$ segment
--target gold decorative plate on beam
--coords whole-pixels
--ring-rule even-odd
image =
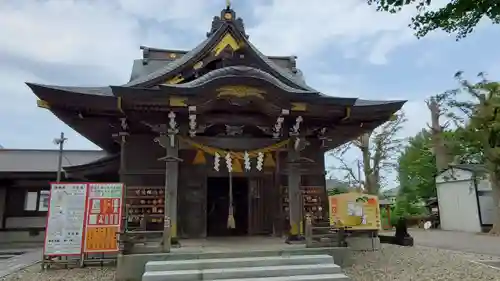
[[[306,103],[292,102],[291,105],[292,106],[291,109],[293,111],[307,111],[307,105]]]
[[[177,84],[181,82],[185,79],[180,73],[179,75],[177,75],[166,81],[166,84]]]
[[[187,102],[187,98],[184,98],[171,96],[169,99],[169,105],[173,107],[187,107],[186,100]]]
[[[241,98],[256,97],[261,99],[265,99],[264,96],[265,92],[257,88],[245,86],[224,86],[218,89],[217,90],[217,97],[232,97]]]
[[[40,108],[49,109],[50,107],[48,103],[46,101],[42,100],[37,100],[37,106]]]

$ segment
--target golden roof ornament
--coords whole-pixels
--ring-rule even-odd
[[[225,20],[232,20],[233,18],[233,14],[231,12],[231,2],[230,0],[226,0],[226,10],[223,17],[224,17]]]

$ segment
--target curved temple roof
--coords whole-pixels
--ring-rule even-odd
[[[279,92],[294,102],[308,102],[312,104],[322,104],[353,107],[351,111],[354,116],[362,111],[368,111],[376,116],[369,117],[365,115],[358,118],[375,119],[381,116],[389,116],[402,107],[405,101],[376,101],[362,100],[354,98],[334,97],[323,94],[306,84],[300,71],[295,66],[295,57],[291,56],[279,57],[268,57],[263,54],[249,41],[244,29],[243,21],[236,17],[236,13],[230,9],[222,9],[220,17],[215,17],[206,39],[193,49],[189,51],[170,50],[141,47],[145,53],[143,59],[134,61],[134,64],[151,64],[146,71],[139,71],[132,74],[132,78],[129,82],[117,87],[108,86],[98,87],[70,87],[27,83],[33,92],[43,101],[51,105],[70,105],[76,108],[85,104],[92,99],[99,102],[94,103],[98,109],[118,112],[118,101],[126,91],[128,96],[136,93],[142,97],[154,92],[154,95],[170,92],[174,94],[181,92],[186,93],[202,92],[198,90],[218,83],[235,81],[260,82],[264,85],[271,85]],[[232,61],[232,65],[223,65],[213,69],[203,64],[202,68],[207,67],[200,77],[195,76],[194,80],[187,80],[183,83],[167,84],[168,80],[175,77],[187,69],[194,69],[194,65],[200,62],[210,54],[214,57],[214,48],[224,40],[228,34],[234,39],[243,53],[245,59]],[[74,122],[69,125],[76,129],[83,121],[76,121],[68,117],[56,109],[51,107],[52,111],[65,122]],[[88,137],[90,132],[76,130]],[[163,51],[165,57],[158,59]],[[172,56],[166,57],[169,52]],[[103,147],[102,143],[97,144]],[[155,56],[150,55],[155,52]]]
[[[163,84],[169,77],[173,76],[187,64],[196,61],[206,55],[221,39],[227,33],[234,35],[263,65],[268,66],[266,70],[243,65],[222,68],[213,70],[197,79],[184,83],[169,85],[169,87],[185,88],[198,86],[223,76],[249,76],[262,79],[289,93],[321,95],[326,98],[331,96],[323,94],[306,84],[299,70],[295,68],[295,57],[291,56],[286,57],[268,57],[263,54],[248,40],[248,36],[245,32],[243,21],[236,17],[236,13],[231,8],[226,8],[221,11],[220,17],[215,17],[212,24],[212,30],[207,34],[207,38],[192,50],[187,52],[176,50],[170,50],[175,56],[176,60],[167,60],[152,67],[153,71],[136,77],[120,87],[149,87]],[[112,89],[108,86],[98,87],[68,87],[27,83],[37,96],[44,100],[48,91],[63,92],[72,92],[77,94],[113,97]],[[286,60],[292,63],[290,69],[280,66],[274,62]],[[165,49],[150,48],[141,46],[142,50],[153,51],[170,51]],[[374,105],[382,105],[388,102],[367,102]],[[365,105],[368,103],[359,101],[359,105]],[[230,20],[225,17],[229,12]]]
[[[318,94],[319,92],[313,89],[309,90],[303,90],[294,88],[287,85],[282,82],[274,76],[266,72],[256,68],[247,66],[229,66],[213,70],[197,79],[186,83],[178,84],[164,84],[165,86],[172,87],[186,88],[200,86],[218,78],[231,76],[236,77],[249,77],[258,78],[266,81],[278,87],[287,92],[300,93]]]

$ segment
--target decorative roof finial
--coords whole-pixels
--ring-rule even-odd
[[[228,10],[231,9],[231,1],[230,0],[226,0],[226,7]]]

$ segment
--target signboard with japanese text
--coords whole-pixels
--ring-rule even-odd
[[[118,251],[117,233],[120,231],[121,224],[122,208],[123,184],[119,183],[88,183],[87,208],[87,212],[85,220],[86,232],[85,231],[84,253],[114,252]]]
[[[380,210],[377,196],[354,192],[340,194],[332,196],[329,196],[330,218],[330,224],[333,226],[339,226],[347,227],[352,230],[379,230],[381,226],[380,214]]]
[[[46,256],[59,256],[80,255],[82,251],[82,243],[84,232],[84,223],[86,211],[87,184],[83,183],[51,183],[51,188],[48,200],[48,210],[43,254]]]

